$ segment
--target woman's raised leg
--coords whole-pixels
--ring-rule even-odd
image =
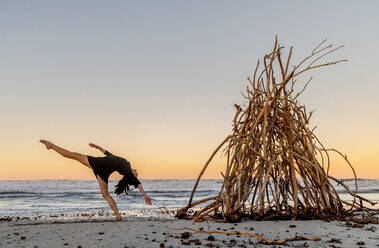
[[[102,179],[98,176],[97,177],[97,178],[102,196],[107,201],[109,205],[112,209],[113,210],[117,220],[121,222],[122,218],[117,207],[116,203],[112,197],[110,195],[108,191],[108,184]]]
[[[87,156],[79,153],[69,151],[58,146],[48,141],[44,140],[41,140],[39,141],[45,145],[47,149],[51,149],[55,151],[64,157],[76,160],[88,167],[91,168],[90,164],[89,164]]]

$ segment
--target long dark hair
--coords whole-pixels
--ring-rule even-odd
[[[115,194],[119,195],[123,193],[124,191],[127,195],[130,190],[130,188],[128,184],[128,180],[126,176],[124,175],[123,177],[118,183],[115,187]]]

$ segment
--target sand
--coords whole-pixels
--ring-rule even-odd
[[[125,247],[379,247],[379,232],[377,224],[367,224],[362,227],[353,228],[340,221],[327,222],[318,220],[306,221],[256,221],[248,220],[237,224],[209,222],[195,223],[189,220],[178,220],[174,218],[172,213],[161,213],[158,219],[157,214],[149,211],[122,211],[124,220],[120,222],[113,221],[113,217],[107,212],[96,212],[61,214],[49,214],[29,216],[17,215],[8,220],[8,216],[0,216],[0,247]],[[242,235],[234,236],[229,236],[222,234],[202,234],[198,233],[188,236],[185,230],[173,230],[184,228],[200,229],[213,231],[244,232],[261,235],[270,240],[280,240],[297,236],[320,238],[320,241],[294,241],[288,242],[284,245],[266,245],[261,243],[259,239]]]

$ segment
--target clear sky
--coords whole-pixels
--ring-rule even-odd
[[[0,0],[0,180],[13,179],[94,179],[92,172],[77,162],[67,160],[44,148],[38,141],[42,137],[68,149],[93,156],[102,155],[89,147],[87,142],[93,142],[129,160],[143,178],[194,178],[215,148],[231,130],[231,122],[234,114],[233,103],[242,103],[240,92],[246,85],[246,77],[251,74],[257,60],[272,48],[275,34],[287,49],[293,44],[296,58],[304,57],[317,44],[325,38],[337,45],[344,43],[345,47],[334,55],[339,58],[347,58],[349,62],[311,72],[314,78],[300,100],[311,109],[316,109],[311,125],[317,126],[316,133],[326,147],[335,148],[348,155],[359,176],[365,178],[379,178],[379,81],[379,28],[379,0],[358,1],[354,0],[328,1],[202,1],[164,1],[8,1]],[[352,177],[352,173],[343,161],[335,158],[332,162],[332,173],[338,177]],[[219,158],[210,167],[204,177],[218,178],[225,165]]]

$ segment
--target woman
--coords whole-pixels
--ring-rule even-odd
[[[137,178],[138,174],[136,170],[132,169],[129,162],[125,159],[114,155],[100,147],[92,143],[88,145],[99,150],[107,156],[103,157],[94,157],[68,151],[46,140],[40,140],[46,147],[47,149],[51,149],[65,157],[76,160],[88,167],[92,169],[98,181],[102,195],[114,212],[117,220],[121,221],[122,219],[117,207],[116,203],[110,195],[108,191],[108,178],[115,170],[124,176],[123,177],[116,186],[115,192],[118,196],[125,191],[126,194],[129,189],[129,185],[132,185],[139,189],[145,199],[146,204],[151,205],[151,200],[144,191],[140,181]]]

